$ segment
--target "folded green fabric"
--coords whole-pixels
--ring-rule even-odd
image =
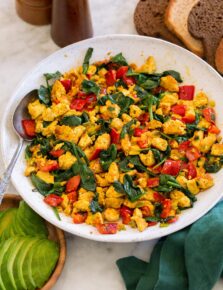
[[[183,230],[179,231],[160,240],[155,246],[150,259],[150,263],[145,262],[133,257],[118,259],[117,264],[124,280],[127,290],[204,290],[211,290],[216,282],[223,273],[223,201],[207,214],[191,226]]]

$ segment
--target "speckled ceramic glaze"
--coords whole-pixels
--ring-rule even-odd
[[[149,55],[153,55],[156,59],[158,72],[172,69],[180,72],[183,78],[185,84],[194,84],[197,90],[203,90],[208,94],[209,98],[216,101],[217,121],[218,126],[223,132],[223,80],[219,74],[211,67],[199,58],[185,49],[164,41],[147,37],[128,35],[109,35],[90,39],[71,45],[60,50],[45,59],[41,62],[30,72],[26,76],[16,89],[7,105],[1,126],[1,149],[5,164],[8,164],[16,148],[18,141],[17,137],[12,128],[11,120],[15,107],[24,95],[31,90],[39,87],[44,81],[43,74],[47,72],[54,72],[57,70],[64,72],[74,67],[82,65],[83,58],[88,47],[94,47],[94,52],[91,62],[101,60],[107,57],[108,53],[115,54],[122,52],[129,62],[133,62],[141,65]],[[184,211],[177,222],[168,227],[162,228],[158,226],[148,228],[142,233],[128,227],[126,231],[121,231],[115,235],[100,235],[95,228],[84,224],[79,225],[73,224],[71,219],[62,215],[62,221],[58,221],[51,208],[42,201],[43,197],[38,193],[32,191],[33,187],[29,178],[24,176],[25,164],[24,153],[22,153],[15,167],[12,177],[12,181],[17,190],[30,206],[44,218],[58,227],[70,233],[94,240],[110,242],[133,242],[154,239],[172,233],[189,225],[195,221],[203,215],[219,201],[222,196],[223,186],[223,170],[214,175],[215,186],[208,190],[198,195],[198,199],[193,208]]]

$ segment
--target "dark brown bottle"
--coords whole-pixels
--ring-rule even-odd
[[[92,37],[93,33],[91,18],[89,7],[88,0],[53,0],[52,18],[51,35],[55,43],[61,47],[63,47],[78,41]]]

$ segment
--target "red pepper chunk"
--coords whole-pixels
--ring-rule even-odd
[[[186,151],[190,146],[190,141],[188,140],[189,141],[185,141],[179,144],[179,148],[178,146],[179,151]]]
[[[57,161],[55,160],[51,160],[47,161],[44,165],[39,164],[41,165],[38,165],[39,170],[45,172],[49,172],[59,169],[59,165]]]
[[[147,186],[150,188],[157,187],[159,184],[159,178],[157,177],[153,177],[155,178],[149,178],[147,181]]]
[[[117,70],[116,75],[117,79],[121,79],[125,74],[126,76],[126,74],[128,70],[128,66],[122,66]]]
[[[87,102],[86,99],[85,99],[75,98],[77,99],[73,99],[70,105],[70,109],[74,109],[78,111],[82,111]]]
[[[192,179],[196,177],[197,175],[197,171],[195,165],[191,162],[190,161],[187,165],[187,171],[188,169],[187,177],[188,179]]]
[[[100,153],[102,150],[103,149],[96,148],[93,153],[89,159],[90,161],[94,160],[98,158]]]
[[[44,202],[53,207],[56,207],[62,203],[63,199],[63,198],[55,194],[50,194],[44,198]]]
[[[140,137],[143,133],[147,132],[147,129],[145,128],[141,129],[143,128],[135,128],[134,131],[134,136],[136,137]]]
[[[68,193],[67,196],[70,202],[73,203],[78,200],[78,195],[77,191],[72,191]]]
[[[213,108],[206,108],[204,109],[203,109],[202,113],[205,119],[209,122],[214,123],[216,119],[215,112]]]
[[[96,226],[100,234],[116,234],[118,229],[118,224],[116,223],[106,223],[102,224],[99,224]]]
[[[64,87],[66,91],[67,94],[69,91],[70,91],[72,82],[71,81],[70,79],[64,79],[60,81]]]
[[[106,73],[105,77],[107,86],[113,86],[115,84],[116,80],[116,71],[114,70],[110,70]]]
[[[182,121],[187,124],[188,122],[190,124],[194,122],[196,118],[195,115],[189,114],[191,115],[187,115],[183,117],[182,116]]]
[[[120,140],[120,135],[113,127],[110,132],[111,139],[111,143],[114,144],[118,144]]]
[[[125,225],[129,224],[130,220],[131,222],[131,217],[133,213],[133,211],[129,208],[125,206],[122,206],[120,209],[120,215],[122,219],[123,224],[127,224]]]
[[[148,122],[149,120],[149,114],[148,113],[145,113],[141,114],[138,118],[138,119],[142,125],[146,123],[144,122]]]
[[[36,135],[35,130],[35,121],[30,119],[26,119],[22,120],[22,125],[26,135],[29,137],[34,137]]]
[[[81,180],[80,175],[76,175],[78,176],[74,176],[67,181],[66,186],[66,192],[68,193],[74,191],[76,191],[79,185]]]
[[[151,216],[151,211],[149,207],[148,206],[144,206],[140,208],[140,209],[144,218],[145,217]]]
[[[73,221],[75,224],[79,224],[84,223],[87,218],[88,214],[87,212],[78,212],[80,213],[75,213],[73,216]]]
[[[160,217],[164,219],[165,218],[167,218],[170,214],[172,202],[170,199],[165,199],[162,203],[163,208],[161,213],[160,216]]]
[[[216,135],[220,133],[221,131],[216,125],[212,124],[211,124],[208,129],[208,132],[211,133],[216,134]]]
[[[122,79],[123,79],[123,81],[127,86],[131,86],[135,84],[136,82],[134,77],[129,76],[129,77],[125,75],[124,75]]]
[[[65,150],[63,149],[59,149],[57,150],[52,150],[50,151],[50,155],[56,158],[57,158],[64,154]]]
[[[176,160],[166,160],[163,166],[161,173],[164,174],[168,174],[174,176],[176,176],[179,172],[181,168],[181,162],[180,160],[174,161]]]
[[[177,114],[181,116],[185,116],[186,109],[185,105],[175,105],[171,107],[172,112],[175,114]]]
[[[157,222],[147,222],[148,227],[157,225],[159,223]]]
[[[186,85],[184,86],[180,86],[179,89],[179,98],[183,100],[193,100],[194,96],[195,86],[191,85]]]
[[[189,161],[194,161],[198,159],[201,155],[197,148],[192,146],[190,147],[186,150],[186,156]]]
[[[143,149],[148,147],[148,141],[146,140],[138,140],[137,143],[140,148]]]
[[[154,192],[153,195],[155,201],[158,202],[162,203],[165,199],[165,197],[159,193],[158,192]]]

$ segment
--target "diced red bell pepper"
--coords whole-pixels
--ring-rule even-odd
[[[110,70],[106,73],[105,77],[107,86],[113,86],[115,84],[116,80],[116,71],[114,70]]]
[[[94,160],[98,158],[100,153],[102,150],[103,149],[97,148],[96,148],[93,153],[89,159],[90,161]]]
[[[137,143],[140,148],[143,149],[148,147],[148,143],[147,140],[137,140]]]
[[[165,197],[157,192],[154,192],[153,195],[155,201],[158,202],[162,203],[165,199]]]
[[[140,209],[144,218],[145,217],[151,216],[151,211],[149,207],[148,206],[144,206],[140,208]]]
[[[195,115],[189,114],[191,115],[187,115],[183,117],[182,116],[182,121],[187,124],[189,123],[190,124],[194,122],[196,118]]]
[[[117,70],[116,75],[117,79],[121,79],[125,74],[126,76],[126,74],[128,70],[128,66],[122,66]]]
[[[80,213],[75,213],[73,216],[73,221],[75,224],[79,224],[84,223],[87,218],[88,214],[87,212],[78,212]]]
[[[80,183],[81,179],[80,175],[76,175],[78,176],[74,176],[69,179],[66,184],[66,192],[68,193],[74,191],[76,191]]]
[[[77,191],[72,191],[68,193],[67,196],[70,202],[73,203],[78,200],[78,195]]]
[[[53,207],[56,207],[62,203],[63,199],[63,198],[55,194],[50,194],[44,198],[44,202]]]
[[[176,176],[179,172],[181,168],[181,161],[179,160],[166,160],[163,166],[161,173],[164,174],[168,174],[174,176]]]
[[[211,124],[208,129],[208,132],[210,133],[217,134],[218,134],[222,131],[216,126],[217,125]]]
[[[197,175],[197,171],[195,165],[191,162],[190,161],[187,165],[187,171],[188,169],[187,177],[188,179],[192,179],[196,177]]]
[[[172,202],[170,199],[165,199],[162,203],[162,207],[163,207],[162,211],[160,215],[161,218],[167,218],[170,214]]]
[[[181,151],[186,151],[190,146],[190,141],[188,140],[189,141],[185,141],[179,144],[178,150]]]
[[[172,112],[175,114],[177,114],[183,117],[184,115],[185,117],[186,110],[186,106],[184,105],[175,105],[171,107]]]
[[[50,155],[56,158],[57,158],[64,154],[65,150],[63,149],[59,149],[57,150],[52,150],[50,151]]]
[[[186,150],[186,156],[189,161],[194,161],[198,159],[201,155],[197,148],[192,146],[190,147]]]
[[[72,82],[71,83],[71,79],[64,79],[60,81],[64,87],[66,91],[67,94],[69,91],[70,91]]]
[[[87,102],[86,99],[74,98],[76,99],[73,99],[70,105],[70,109],[73,109],[79,111],[83,111],[84,108]]]
[[[157,222],[153,221],[155,222],[147,222],[148,227],[157,225],[159,223]]]
[[[120,141],[120,135],[113,127],[110,132],[111,139],[111,143],[114,144],[118,144]]]
[[[147,181],[147,186],[150,188],[157,187],[159,184],[159,178],[157,177],[153,177],[155,178],[149,178]]]
[[[195,86],[191,85],[186,85],[184,86],[180,86],[179,89],[179,98],[183,100],[193,100],[194,96]]]
[[[149,120],[149,114],[148,113],[145,113],[141,114],[138,118],[138,119],[142,125],[144,125],[146,121],[147,123]]]
[[[134,135],[135,137],[139,137],[144,133],[148,131],[147,128],[135,128],[134,131]]]
[[[204,109],[203,109],[202,113],[205,119],[209,122],[214,123],[216,119],[215,110],[212,108],[206,108]]]
[[[30,119],[26,119],[22,120],[22,125],[26,135],[29,137],[34,137],[36,135],[35,130],[35,121]]]
[[[177,216],[173,217],[173,218],[168,220],[167,223],[170,224],[174,223],[178,220],[178,216]]]
[[[135,84],[136,82],[135,78],[131,76],[129,76],[123,75],[122,80],[123,78],[123,82],[128,86],[131,86]]]
[[[51,160],[47,161],[44,165],[38,164],[38,169],[41,171],[45,172],[49,172],[59,169],[59,165],[57,161],[55,160]]]
[[[96,226],[100,234],[116,234],[118,229],[118,224],[116,223],[106,223],[102,224],[99,224]]]
[[[162,93],[166,91],[166,89],[162,88],[164,87],[158,86],[157,87],[152,89],[152,94],[156,95]]]
[[[122,206],[120,209],[120,215],[122,219],[122,223],[127,225],[131,221],[131,217],[133,213],[133,211],[129,208],[125,206]]]
[[[82,98],[86,98],[87,95],[88,94],[82,91],[79,91],[77,94],[78,97]]]

